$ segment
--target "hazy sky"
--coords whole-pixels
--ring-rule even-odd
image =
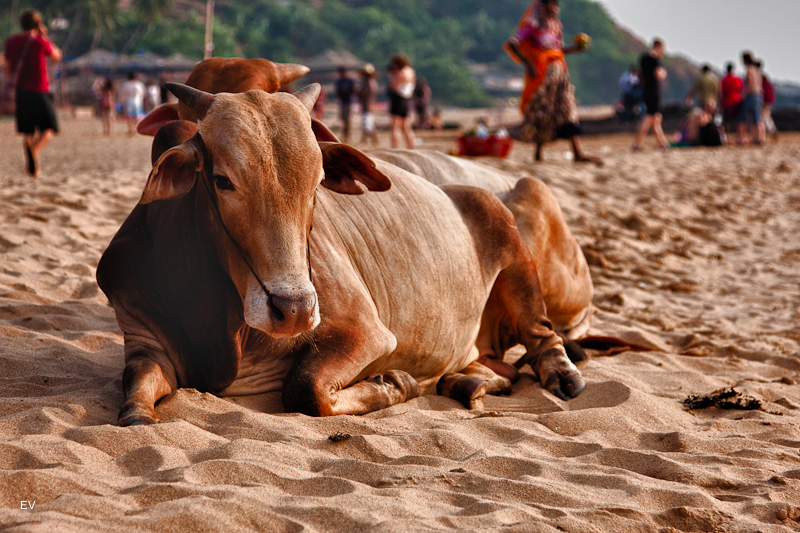
[[[741,71],[740,52],[748,48],[765,62],[765,71],[772,79],[800,83],[800,0],[595,0],[604,5],[617,22],[647,42],[657,36],[665,41],[668,53],[684,55],[699,63],[708,62],[721,71],[726,61],[735,61]]]

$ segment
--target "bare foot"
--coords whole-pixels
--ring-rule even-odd
[[[598,166],[603,166],[604,164],[603,160],[599,158],[581,155],[582,156],[575,157],[574,162],[577,163],[592,163]]]
[[[32,177],[37,177],[39,172],[37,159],[34,150],[29,146],[25,146],[26,168],[28,174]]]

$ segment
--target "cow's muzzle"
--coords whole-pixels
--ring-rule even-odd
[[[278,288],[269,291],[269,295],[265,294],[261,287],[255,287],[250,290],[244,304],[244,317],[247,324],[274,337],[293,337],[309,331],[319,324],[319,313],[315,288],[283,289]]]

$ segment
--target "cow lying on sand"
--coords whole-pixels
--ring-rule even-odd
[[[117,422],[121,425],[155,423],[154,403],[180,386],[227,395],[252,394],[281,389],[285,409],[315,415],[367,413],[417,397],[420,385],[436,381],[438,392],[475,407],[485,394],[509,393],[517,369],[501,361],[506,349],[520,343],[528,350],[517,365],[530,364],[546,389],[564,400],[578,395],[585,385],[546,316],[535,265],[509,211],[489,191],[463,186],[438,187],[388,163],[374,162],[354,148],[338,143],[317,143],[308,114],[320,91],[316,84],[292,95],[259,91],[214,95],[175,84],[169,88],[202,119],[197,134],[159,155],[139,201],[101,258],[97,279],[113,306],[125,338],[124,403]],[[371,191],[364,194],[357,181]]]
[[[439,185],[471,185],[486,189],[496,194],[512,212],[523,238],[536,263],[548,316],[557,331],[570,339],[578,339],[586,333],[590,325],[593,288],[587,263],[578,245],[567,226],[557,202],[548,188],[538,179],[518,178],[478,163],[427,150],[377,150],[370,153],[371,157],[389,162]],[[199,62],[187,78],[186,85],[213,94],[221,92],[237,93],[255,89],[273,92],[306,74],[309,69],[303,65],[274,63],[264,59],[212,58]],[[179,118],[195,122],[197,117],[184,103],[161,105],[139,123],[139,133],[154,135],[166,124]],[[187,124],[173,124],[171,129],[156,137],[153,146],[153,164],[163,151],[177,143],[172,140],[178,130],[188,128]],[[318,140],[339,142],[318,120],[311,122]]]

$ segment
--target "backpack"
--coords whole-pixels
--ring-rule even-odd
[[[766,76],[762,76],[762,88],[764,105],[770,105],[774,104],[776,97],[776,92],[774,87]]]

